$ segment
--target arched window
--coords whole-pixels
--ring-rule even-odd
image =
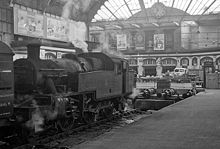
[[[90,36],[91,39],[90,40],[94,42],[99,42],[100,37],[100,33],[91,33]]]
[[[45,59],[56,59],[56,57],[55,53],[49,52],[47,53],[45,53]]]
[[[216,59],[216,63],[218,70],[220,70],[220,57]]]
[[[216,59],[216,65],[220,65],[220,57]]]
[[[200,65],[203,65],[205,61],[206,62],[213,62],[213,59],[210,57],[205,57],[200,60]]]
[[[198,61],[196,57],[195,56],[192,60],[192,64],[193,66],[197,66],[198,65]]]
[[[188,58],[182,58],[180,64],[181,62],[181,66],[188,66],[189,64],[189,62]]]
[[[137,65],[137,60],[135,59],[129,59],[129,65]]]
[[[162,60],[162,65],[165,66],[176,66],[177,64],[177,60],[176,60],[172,58],[167,58]]]
[[[154,59],[147,59],[143,60],[143,65],[156,65],[156,60]]]

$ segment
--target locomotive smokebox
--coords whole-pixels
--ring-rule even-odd
[[[65,86],[68,74],[69,73],[74,73],[80,71],[81,71],[80,65],[77,59],[75,60],[71,60],[66,58],[62,59],[56,59],[52,60],[44,59],[40,59],[40,50],[41,46],[54,46],[59,48],[63,48],[72,49],[76,51],[76,53],[80,53],[81,50],[75,48],[72,44],[68,43],[57,42],[44,40],[31,40],[27,41],[14,42],[12,47],[24,47],[24,45],[27,49],[27,59],[19,59],[14,62],[15,70],[15,86],[16,92],[23,93],[30,93],[38,91],[40,92],[49,93],[56,93],[56,87],[60,86]],[[62,87],[64,90],[68,87]]]

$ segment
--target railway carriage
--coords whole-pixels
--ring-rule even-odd
[[[0,127],[5,126],[11,124],[9,123],[9,119],[12,115],[13,113],[13,109],[14,91],[14,86],[13,63],[13,56],[14,54],[9,46],[2,42],[0,42]]]

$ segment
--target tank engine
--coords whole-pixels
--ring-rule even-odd
[[[32,128],[36,131],[40,130],[52,125],[57,126],[62,130],[68,129],[74,125],[75,121],[82,121],[89,123],[96,120],[101,117],[110,116],[115,109],[119,111],[123,110],[125,96],[132,92],[134,75],[128,69],[128,62],[118,57],[101,53],[82,53],[77,55],[67,54],[60,59],[43,60],[39,58],[40,52],[40,46],[45,45],[41,39],[37,41],[33,41],[26,43],[28,55],[27,59],[19,59],[14,62],[15,88],[15,107],[14,109],[16,117],[20,122]]]

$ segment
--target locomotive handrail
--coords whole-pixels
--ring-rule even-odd
[[[39,71],[64,71],[64,69],[39,69]]]
[[[67,77],[69,75],[64,75],[66,74],[62,75],[57,74],[53,75],[49,74],[51,75],[45,75],[48,77]]]
[[[0,90],[11,90],[13,88],[10,86],[6,87],[0,87]]]

